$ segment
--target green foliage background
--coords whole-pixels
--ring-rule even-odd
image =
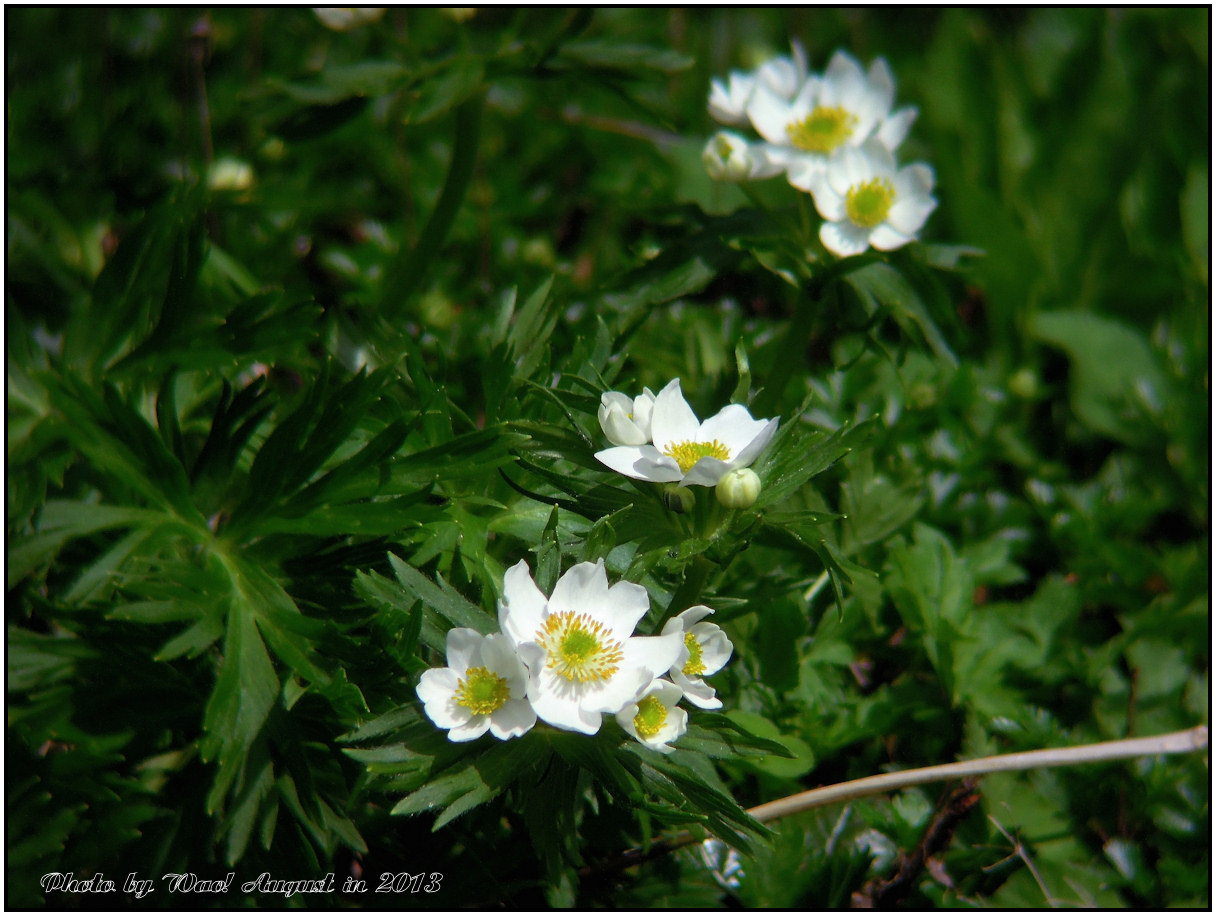
[[[7,893],[10,906],[40,906],[42,873],[308,877],[440,872],[438,894],[334,895],[306,904],[418,906],[840,906],[915,844],[934,813],[936,789],[917,789],[758,827],[738,810],[819,784],[964,757],[1159,733],[1208,721],[1210,553],[1209,10],[586,10],[482,8],[465,21],[433,10],[391,10],[375,25],[330,32],[308,10],[7,9]],[[724,714],[694,712],[679,753],[661,760],[607,728],[595,739],[549,732],[457,749],[421,715],[412,687],[453,624],[491,630],[503,569],[526,557],[545,589],[571,563],[596,558],[651,590],[653,623],[697,598],[716,608],[737,652],[716,682]],[[909,906],[1204,906],[1210,897],[1210,822],[1206,755],[985,778],[979,806],[900,900]],[[701,163],[709,79],[787,51],[798,37],[818,70],[836,48],[891,61],[900,100],[921,110],[900,156],[934,165],[939,203],[919,245],[832,266],[817,258],[806,201],[776,178],[745,193],[707,179]],[[766,488],[756,508],[716,520],[705,502],[687,519],[596,463],[598,393],[658,388],[676,376],[701,417],[735,397],[783,428],[756,468]],[[688,824],[743,849],[742,874],[716,877],[695,847],[619,873],[603,863],[665,829]],[[234,889],[201,905],[277,902]],[[239,161],[250,181],[218,180]],[[142,905],[179,905],[162,888]],[[91,905],[59,893],[51,906]]]

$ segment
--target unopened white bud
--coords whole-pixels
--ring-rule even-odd
[[[731,509],[746,509],[754,505],[762,489],[761,481],[757,474],[749,468],[743,468],[728,471],[716,486],[715,491],[718,501],[724,506]]]
[[[702,160],[710,177],[715,180],[736,182],[745,180],[753,176],[755,162],[747,141],[739,135],[728,131],[720,131],[710,139],[702,153]]]

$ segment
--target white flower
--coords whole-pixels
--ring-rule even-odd
[[[535,724],[536,717],[526,697],[527,673],[508,639],[501,634],[483,635],[470,628],[454,628],[447,633],[446,653],[449,667],[427,670],[422,675],[415,691],[423,701],[426,713],[439,728],[449,729],[448,738],[455,742],[473,741],[489,730],[495,737],[504,740],[524,734]]]
[[[853,57],[842,51],[836,51],[822,76],[809,76],[793,98],[784,98],[764,85],[757,85],[748,104],[747,112],[752,125],[772,145],[768,152],[769,160],[793,167],[823,169],[829,155],[839,148],[860,145],[873,136],[893,152],[901,143],[916,115],[916,109],[909,107],[891,113],[894,96],[894,81],[888,65],[883,58],[876,59],[866,73]]]
[[[688,651],[688,657],[672,667],[669,673],[672,680],[690,702],[703,709],[716,709],[722,706],[713,688],[705,683],[703,677],[719,672],[732,655],[733,645],[722,629],[715,624],[700,621],[714,611],[707,606],[697,605],[686,610],[667,622],[662,631],[663,635],[680,634]]]
[[[676,706],[682,695],[680,687],[665,680],[654,680],[635,701],[629,703],[616,714],[616,718],[621,727],[645,746],[665,754],[669,754],[676,750],[668,745],[687,730],[687,713]]]
[[[524,560],[506,572],[499,608],[500,627],[529,669],[528,696],[536,715],[554,727],[590,734],[598,732],[604,713],[614,714],[636,698],[656,676],[678,662],[686,650],[678,634],[647,637],[632,636],[635,626],[649,608],[649,595],[642,586],[622,581],[609,588],[603,560],[576,564],[561,576],[547,600],[537,587]]]
[[[871,246],[880,250],[892,250],[911,242],[937,204],[932,194],[935,174],[927,164],[917,163],[897,169],[892,153],[880,142],[872,141],[859,148],[842,148],[832,158],[826,170],[791,175],[791,183],[813,194],[816,208],[825,221],[820,230],[821,241],[830,251],[841,257],[859,254]]]
[[[610,468],[632,478],[662,483],[678,482],[684,485],[715,486],[728,471],[750,465],[772,438],[778,424],[778,419],[756,420],[743,405],[731,404],[703,423],[699,422],[681,393],[679,379],[674,379],[655,398],[651,418],[651,444],[623,445],[597,452],[596,458]]]
[[[602,394],[598,418],[606,437],[615,445],[640,445],[650,441],[650,427],[651,413],[655,397],[649,388],[644,388],[642,395],[632,399],[620,392],[610,391]]]
[[[728,125],[743,126],[749,123],[747,107],[757,86],[764,86],[780,98],[788,100],[795,96],[807,78],[807,63],[805,53],[798,41],[793,41],[792,46],[792,56],[772,58],[752,72],[733,71],[725,83],[720,79],[712,80],[708,107],[711,115],[720,122]]]
[[[751,144],[743,137],[730,131],[720,131],[709,140],[702,154],[702,160],[710,177],[719,181],[739,181],[772,177],[784,170],[781,165],[770,160],[765,144]]]

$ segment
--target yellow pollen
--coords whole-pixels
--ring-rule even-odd
[[[634,718],[634,726],[639,736],[652,739],[659,731],[667,719],[667,709],[658,697],[651,695],[642,699],[638,704],[638,712]]]
[[[880,177],[851,187],[846,196],[846,212],[850,220],[856,224],[865,228],[873,228],[886,219],[894,201],[895,193],[892,184],[888,179]]]
[[[687,440],[683,442],[669,444],[663,453],[676,460],[681,472],[686,474],[696,463],[701,457],[711,457],[724,461],[729,461],[731,456],[726,446],[716,439],[709,442],[695,442]]]
[[[560,612],[549,616],[536,635],[536,642],[547,652],[547,666],[554,669],[557,674],[569,681],[578,683],[606,681],[615,674],[623,658],[622,644],[612,639],[609,630],[588,615],[571,612]]]
[[[830,153],[850,138],[857,122],[857,118],[843,108],[818,106],[804,119],[787,125],[786,131],[791,143],[796,147],[810,152],[821,153]]]
[[[501,708],[510,697],[510,688],[506,679],[498,676],[485,667],[473,667],[466,670],[466,678],[457,682],[456,702],[477,715],[491,714]]]
[[[684,641],[689,653],[689,658],[683,667],[682,672],[686,675],[692,677],[699,676],[705,673],[706,668],[702,656],[701,646],[692,633],[685,633]]]

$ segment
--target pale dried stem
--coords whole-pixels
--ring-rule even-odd
[[[1208,728],[1202,725],[1191,729],[1152,737],[1128,739],[1064,748],[1057,748],[992,756],[973,760],[876,775],[803,792],[749,809],[748,813],[759,821],[764,822],[824,805],[892,791],[915,785],[993,773],[1075,765],[1143,756],[1194,752],[1208,747]]]

